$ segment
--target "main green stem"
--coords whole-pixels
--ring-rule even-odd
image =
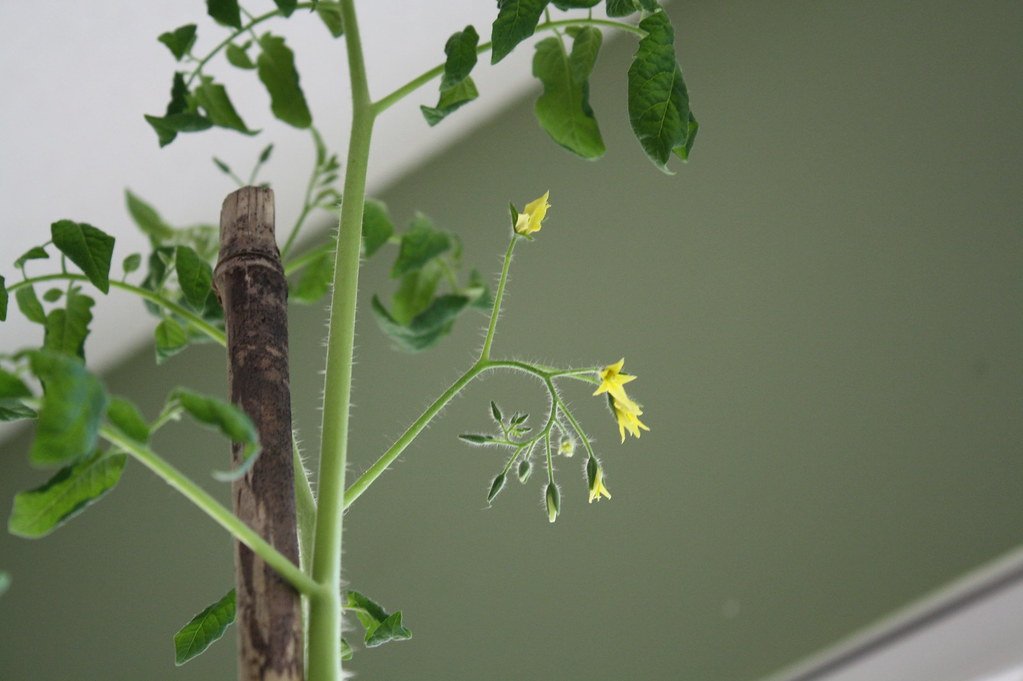
[[[307,681],[339,681],[341,669],[341,607],[340,592],[342,533],[353,352],[362,222],[369,151],[374,120],[358,24],[352,0],[341,0],[341,7],[350,76],[353,110],[334,274],[327,347],[319,473],[319,492],[313,561],[313,579],[323,587],[318,596],[310,599]]]

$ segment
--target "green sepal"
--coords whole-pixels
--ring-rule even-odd
[[[491,484],[487,499],[488,503],[491,503],[504,486],[506,481],[506,473],[501,473],[495,477]]]
[[[495,64],[502,60],[521,41],[533,35],[542,14],[549,0],[498,0],[499,13],[492,26],[492,46],[491,63]]]
[[[36,323],[45,325],[46,321],[46,314],[44,308],[36,295],[33,285],[19,287],[15,293],[16,304],[23,315],[29,320]]]
[[[51,224],[51,235],[54,245],[77,266],[96,287],[105,294],[109,292],[109,272],[115,239],[101,230],[85,223],[79,223],[69,220],[61,220]]]
[[[182,292],[190,305],[195,309],[202,310],[212,289],[212,267],[197,254],[195,250],[187,246],[177,246],[175,250],[175,269]]]
[[[202,76],[200,84],[193,93],[195,100],[204,111],[213,125],[238,131],[248,135],[256,135],[258,131],[249,129],[236,111],[223,85],[215,82],[211,77]]]
[[[340,4],[339,2],[329,2],[325,0],[321,0],[316,6],[315,10],[322,21],[332,36],[335,38],[341,37],[344,33],[344,27]]]
[[[241,13],[238,0],[206,0],[207,10],[208,15],[220,24],[239,29],[241,28]]]
[[[181,61],[182,58],[189,53],[196,40],[197,32],[197,28],[195,24],[186,24],[175,29],[161,34],[158,38],[158,41],[166,45],[173,55],[176,61]]]
[[[688,139],[690,128],[689,97],[674,50],[674,32],[666,13],[659,11],[643,19],[638,26],[647,33],[640,41],[632,64],[628,73],[628,104],[630,121],[635,134],[648,157],[663,173],[674,174],[667,167],[667,162],[672,154],[684,149],[687,156],[691,146]]]
[[[135,404],[124,398],[115,396],[110,399],[107,411],[107,417],[109,421],[131,439],[143,444],[148,442],[150,435],[150,427]]]
[[[228,626],[236,620],[236,601],[235,590],[231,589],[225,596],[196,615],[174,635],[175,657],[175,666],[180,666],[204,652],[213,643],[222,637]]]
[[[458,435],[459,439],[474,445],[498,445],[495,441],[496,438],[492,435],[485,434],[466,433]]]
[[[448,250],[451,246],[450,237],[444,232],[435,229],[429,218],[422,214],[417,214],[410,226],[409,230],[402,235],[399,253],[391,271],[392,278],[397,278],[408,272],[422,268],[427,262]]]
[[[8,522],[8,529],[11,534],[26,538],[39,538],[47,535],[105,495],[118,483],[126,463],[126,455],[97,452],[88,459],[62,469],[42,486],[15,496],[11,515]]]
[[[383,202],[373,199],[366,199],[364,207],[362,226],[362,247],[364,257],[370,257],[380,249],[390,238],[394,232],[394,226],[386,206]]]
[[[539,123],[555,142],[583,158],[596,159],[605,154],[605,146],[595,117],[589,102],[589,76],[593,69],[602,41],[601,31],[591,27],[584,27],[575,32],[571,54],[566,54],[562,39],[555,37],[544,39],[536,44],[532,72],[543,84],[544,90],[535,103],[535,114]]]
[[[44,246],[36,246],[23,253],[14,263],[14,267],[21,269],[27,261],[33,260],[48,259],[49,255]]]
[[[287,47],[284,38],[267,33],[259,38],[260,53],[257,59],[257,68],[259,77],[270,95],[272,112],[279,119],[297,128],[308,128],[313,120],[299,82],[299,75],[295,67],[293,52]]]
[[[467,77],[455,85],[441,91],[438,103],[435,107],[419,106],[426,121],[431,127],[436,125],[449,115],[464,105],[478,98],[478,91],[473,80]]]
[[[358,592],[350,590],[346,592],[345,607],[353,610],[365,631],[364,643],[368,647],[375,647],[391,641],[409,640],[413,634],[402,624],[402,611],[397,611],[389,615],[380,605]]]
[[[341,657],[342,661],[349,661],[352,659],[354,652],[351,646],[346,639],[342,637],[340,646],[341,650]]]
[[[91,310],[94,304],[93,299],[73,289],[68,292],[65,309],[54,309],[46,317],[43,349],[53,352],[76,356],[84,359],[84,344],[89,332],[89,325],[93,318]]]
[[[128,189],[125,189],[125,196],[126,206],[130,216],[141,231],[147,235],[154,244],[172,239],[174,235],[174,229],[164,221],[155,208]]]
[[[503,416],[501,411],[495,401],[491,400],[490,403],[491,410],[491,414],[493,418],[497,424],[503,424]]]
[[[68,464],[95,451],[99,427],[107,406],[107,397],[101,382],[88,371],[78,358],[45,351],[37,351],[30,354],[30,366],[33,373],[42,382],[44,390],[34,439],[29,456],[34,464],[44,466]]]
[[[189,343],[189,337],[187,331],[175,320],[171,318],[165,318],[158,324],[154,332],[156,361],[158,365],[182,351]]]

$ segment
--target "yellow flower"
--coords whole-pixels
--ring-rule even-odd
[[[643,413],[640,405],[627,396],[624,388],[625,384],[635,380],[635,376],[622,373],[624,357],[616,363],[605,367],[599,372],[601,383],[593,395],[607,393],[614,414],[618,423],[622,443],[624,442],[626,430],[634,437],[639,438],[641,434],[640,429],[650,431],[648,427],[638,419]]]
[[[514,229],[516,233],[527,236],[540,230],[550,204],[547,202],[549,197],[549,189],[544,195],[526,205],[524,211],[518,214],[515,222]]]
[[[587,463],[587,475],[589,486],[589,503],[600,500],[601,496],[610,499],[611,495],[603,483],[603,476],[602,469],[595,459],[591,457]]]

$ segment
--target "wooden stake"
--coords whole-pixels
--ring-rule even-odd
[[[242,408],[253,420],[261,437],[262,453],[251,470],[232,486],[234,512],[283,554],[298,564],[298,552],[291,445],[292,431],[288,355],[287,286],[274,233],[274,197],[271,189],[250,186],[237,190],[227,197],[222,205],[219,260],[214,273],[214,285],[225,313],[229,363],[228,374],[231,401]],[[303,675],[302,603],[298,593],[246,547],[236,542],[235,558],[240,681],[302,681]],[[241,447],[232,447],[233,465],[241,465]]]

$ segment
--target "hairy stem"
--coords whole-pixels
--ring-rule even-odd
[[[501,275],[495,297],[487,332],[481,352],[480,357],[481,362],[489,361],[491,348],[501,307],[503,297],[506,286],[512,255],[515,245],[519,238],[517,234],[513,234],[510,241],[504,257]]]
[[[360,35],[353,0],[342,0],[341,9],[345,32],[353,110],[335,266],[328,335],[320,451],[319,491],[313,560],[313,579],[324,588],[319,596],[310,599],[308,681],[339,681],[341,669],[341,605],[340,592],[343,516],[353,350],[363,211],[368,160],[374,118],[369,93]]]

